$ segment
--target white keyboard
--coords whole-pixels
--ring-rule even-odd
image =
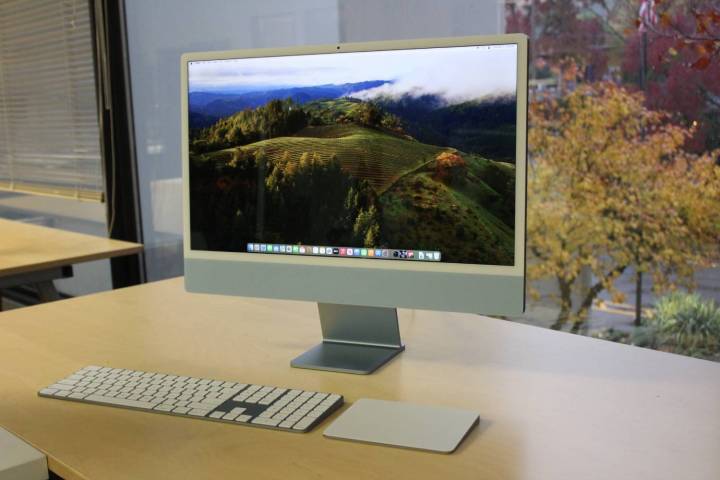
[[[229,423],[271,428],[296,432],[307,432],[342,405],[344,400],[341,395],[235,382],[97,366],[87,366],[42,390],[38,394],[43,397],[141,410]]]

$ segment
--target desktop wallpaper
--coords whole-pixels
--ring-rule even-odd
[[[245,252],[249,242],[440,251],[444,262],[496,265],[514,265],[516,105],[516,46],[503,45],[344,53],[190,62],[188,66],[189,92],[190,211],[191,247],[198,250]]]

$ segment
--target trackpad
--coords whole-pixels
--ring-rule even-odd
[[[467,434],[480,421],[477,413],[459,409],[371,399],[359,399],[324,431],[325,437],[365,442],[446,453],[453,452]]]

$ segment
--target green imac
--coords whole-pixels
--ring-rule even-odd
[[[181,62],[181,84],[185,287],[192,292],[313,301],[318,303],[323,342],[291,361],[291,366],[354,373],[371,373],[404,349],[398,327],[396,307],[507,315],[524,311],[527,106],[527,37],[508,35],[379,42],[183,54]]]

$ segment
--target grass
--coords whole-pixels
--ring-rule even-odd
[[[295,136],[275,138],[261,141],[242,147],[236,147],[203,155],[208,160],[226,162],[231,160],[234,148],[245,150],[252,152],[262,148],[270,161],[278,161],[287,151],[291,161],[298,161],[303,152],[317,153],[321,159],[330,159],[332,155],[336,155],[344,169],[354,176],[367,179],[380,195],[400,178],[420,166],[433,160],[437,154],[446,148],[426,144],[389,135],[379,131],[355,125],[334,125],[330,126],[307,127]]]
[[[470,259],[481,264],[512,265],[514,252],[514,233],[506,209],[513,209],[507,197],[515,187],[507,185],[515,176],[514,164],[490,160],[479,155],[460,152],[468,166],[462,177],[448,182],[435,179],[435,159],[441,151],[458,151],[452,148],[426,144],[388,132],[347,123],[337,123],[332,125],[308,126],[292,136],[274,138],[193,157],[193,161],[210,161],[222,166],[232,160],[235,149],[253,153],[261,148],[272,163],[288,155],[290,162],[298,162],[302,154],[307,152],[328,160],[334,155],[350,175],[368,180],[378,194],[382,211],[382,228],[384,240],[395,248],[408,248],[434,250],[442,244],[444,260],[466,262]],[[359,104],[343,99],[313,102],[304,107],[327,119],[337,119],[350,113]]]
[[[449,261],[458,261],[474,257],[479,263],[492,264],[513,264],[513,230],[502,222],[498,217],[475,198],[476,192],[491,188],[474,186],[465,189],[433,180],[431,171],[421,171],[404,177],[380,197],[383,213],[383,231],[391,244],[419,249],[433,249],[433,246],[442,245],[444,258]]]
[[[345,98],[337,98],[339,99],[318,100],[304,104],[303,109],[310,114],[321,117],[327,123],[333,123],[343,116],[353,115],[360,106],[360,102],[349,100]]]

